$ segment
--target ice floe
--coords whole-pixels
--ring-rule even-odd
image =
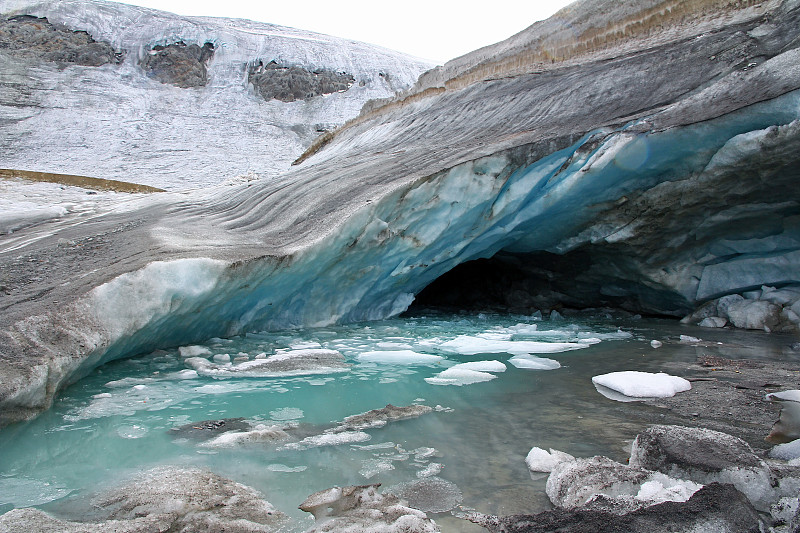
[[[554,469],[556,465],[564,461],[573,461],[576,459],[571,455],[558,450],[550,449],[549,452],[541,448],[533,447],[526,456],[525,462],[531,472],[549,473]]]
[[[370,362],[386,364],[429,364],[436,363],[444,359],[442,356],[420,353],[410,350],[390,350],[370,351],[359,354],[356,359],[363,362]]]
[[[673,396],[677,393],[692,389],[690,382],[682,378],[664,373],[652,373],[636,371],[623,371],[610,373],[593,377],[592,381],[600,393],[612,399],[625,401],[622,399],[608,394],[608,389],[629,398],[663,398]]]
[[[185,364],[193,368],[200,375],[218,378],[243,377],[277,377],[312,374],[323,374],[348,371],[351,365],[345,362],[344,356],[339,351],[324,349],[299,349],[282,351],[263,359],[255,359],[233,364],[227,363],[221,364],[212,362],[204,358],[194,357],[185,360]]]
[[[489,372],[504,372],[506,369],[505,365],[497,361],[475,361],[477,362],[462,363],[449,368],[432,377],[424,378],[427,383],[435,385],[453,385],[460,386],[489,381],[498,377]]]
[[[476,336],[462,335],[452,340],[440,344],[438,348],[447,353],[466,355],[471,355],[495,353],[507,353],[513,355],[521,355],[543,353],[556,353],[580,349],[589,347],[589,343],[555,342],[521,341],[516,341],[493,339],[488,339]]]
[[[518,355],[509,359],[508,362],[517,368],[531,370],[553,370],[561,367],[561,364],[553,359],[537,357],[532,355]]]
[[[311,436],[299,441],[286,444],[279,449],[284,450],[303,450],[311,448],[334,446],[368,441],[372,438],[370,435],[361,431],[347,431],[338,433],[327,433]]]

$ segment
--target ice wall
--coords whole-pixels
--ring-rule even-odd
[[[249,173],[271,178],[285,170],[316,136],[355,116],[367,99],[387,97],[411,85],[431,63],[376,46],[301,30],[245,20],[179,16],[155,10],[99,0],[65,0],[61,1],[1,0],[0,15],[30,14],[73,29],[87,31],[95,40],[106,42],[127,53],[122,64],[88,67],[14,58],[0,51],[0,108],[7,119],[0,123],[0,167],[79,175],[135,182],[170,189],[206,186]],[[248,83],[248,65],[260,60],[307,68],[344,71],[356,78],[349,90],[291,103],[262,99]],[[181,89],[148,77],[139,63],[155,45],[169,45],[180,41],[201,46],[208,41],[216,47],[208,66],[208,84],[204,87]]]

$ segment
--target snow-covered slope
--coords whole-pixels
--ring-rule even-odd
[[[47,18],[50,23],[88,32],[96,41],[106,42],[125,55],[120,65],[109,63],[98,67],[46,61],[40,57],[18,57],[0,47],[0,168],[72,174],[129,181],[170,189],[204,186],[249,173],[268,178],[278,175],[321,133],[355,116],[368,99],[383,98],[412,85],[420,74],[433,65],[425,61],[372,45],[280,26],[238,19],[184,17],[160,11],[100,0],[0,0],[0,13],[6,18],[21,14]],[[301,67],[309,71],[322,70],[345,72],[355,79],[349,90],[292,102],[266,101],[248,82],[248,66],[258,62]],[[179,42],[201,46],[211,42],[214,53],[207,63],[207,86],[180,88],[148,77],[140,64],[154,46]]]

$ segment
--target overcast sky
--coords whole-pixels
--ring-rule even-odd
[[[309,0],[289,1],[217,0],[130,0],[125,3],[169,11],[179,14],[243,18],[283,25],[376,44],[440,63],[486,45],[500,41],[524,29],[534,22],[548,17],[570,2],[566,0],[489,0],[478,3],[462,0],[405,0],[401,2],[389,2],[378,0]]]

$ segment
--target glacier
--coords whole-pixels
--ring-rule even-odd
[[[243,176],[277,178],[317,135],[355,117],[367,100],[386,97],[411,86],[422,72],[434,66],[428,61],[364,43],[276,25],[245,20],[204,17],[184,17],[161,11],[99,0],[36,1],[32,0],[1,0],[0,9],[3,19],[17,15],[44,17],[52,24],[84,32],[119,51],[121,62],[92,66],[42,60],[44,50],[30,57],[17,57],[0,46],[0,125],[1,167],[11,169],[57,173],[127,181],[173,190],[202,187]],[[355,79],[347,90],[291,102],[263,98],[248,77],[248,69],[259,62],[275,62],[298,69],[344,71]],[[195,47],[211,46],[213,54],[207,62],[206,85],[179,87],[161,81],[145,64],[154,57],[152,48],[174,46],[176,42]]]
[[[795,0],[730,5],[706,0],[720,15],[688,24],[685,11],[665,11],[657,27],[650,25],[651,3],[624,2],[628,16],[647,21],[595,47],[580,40],[566,52],[550,45],[552,20],[495,46],[497,61],[491,64],[492,50],[481,49],[422,77],[414,89],[365,106],[361,114],[315,145],[281,178],[182,193],[160,193],[91,214],[82,213],[24,228],[0,241],[4,292],[0,322],[0,421],[29,418],[49,406],[58,390],[104,362],[162,347],[183,346],[246,332],[383,319],[404,312],[422,291],[476,260],[486,260],[502,276],[503,264],[513,263],[536,307],[611,305],[638,312],[681,317],[713,299],[766,286],[800,286],[800,187],[800,53],[797,36],[800,8]],[[596,2],[581,2],[557,16],[570,17],[591,36],[585,18]],[[510,54],[522,38],[552,61]],[[489,283],[460,285],[460,292],[478,292]]]

